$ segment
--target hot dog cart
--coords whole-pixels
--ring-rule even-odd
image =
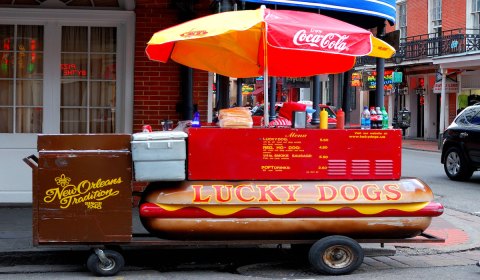
[[[33,240],[35,246],[72,244],[87,245],[93,249],[86,266],[97,275],[114,275],[122,269],[124,261],[119,249],[123,246],[147,245],[152,246],[217,245],[302,244],[310,246],[309,261],[316,271],[328,274],[347,274],[358,268],[363,261],[364,254],[359,243],[443,242],[444,240],[424,233],[433,218],[443,213],[442,205],[433,201],[433,194],[429,187],[417,178],[401,178],[401,130],[320,129],[312,128],[251,128],[189,127],[171,131],[146,132],[131,134],[38,135],[38,156],[32,155],[23,160],[33,169]],[[132,231],[132,183],[136,181],[144,182],[148,185],[142,194],[138,209],[141,222],[149,234],[138,234]]]

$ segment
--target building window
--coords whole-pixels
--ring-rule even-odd
[[[432,29],[433,33],[435,33],[439,35],[441,34],[442,22],[442,1],[440,0],[432,0],[432,4],[431,6],[430,13],[432,25]]]
[[[407,37],[407,23],[406,6],[406,2],[401,2],[397,4],[398,16],[399,16],[398,21],[400,33],[400,38],[403,38]]]
[[[441,8],[442,4],[442,0],[431,0],[430,4],[430,15],[431,29],[430,27],[431,32],[429,35],[430,39],[428,43],[428,56],[438,56],[442,54],[441,46],[442,26],[442,10]]]
[[[0,59],[0,133],[41,133],[43,124],[43,26],[31,25],[0,25]]]
[[[480,0],[472,0],[472,10],[473,26],[472,24],[473,29],[476,29],[476,33],[475,31],[476,34],[480,33],[478,31],[480,28]]]
[[[63,26],[62,31],[61,63],[60,68],[61,72],[60,133],[115,133],[115,117],[116,95],[116,55],[117,47],[115,27]]]

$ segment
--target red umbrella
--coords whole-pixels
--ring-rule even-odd
[[[216,73],[231,77],[251,77],[264,76],[264,88],[268,88],[268,76],[302,77],[320,74],[345,72],[353,67],[357,56],[369,55],[385,58],[391,57],[395,52],[391,46],[373,36],[370,31],[355,26],[320,14],[286,10],[273,10],[263,8],[256,10],[235,11],[215,14],[190,21],[155,33],[149,42],[146,51],[150,59],[165,62],[171,59],[183,65]],[[265,119],[268,119],[268,110],[265,110]],[[265,100],[268,100],[268,94],[265,90]]]

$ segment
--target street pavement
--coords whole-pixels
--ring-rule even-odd
[[[361,269],[416,268],[442,266],[460,266],[476,264],[480,259],[480,216],[445,208],[444,214],[433,219],[431,226],[425,232],[444,239],[445,243],[416,243],[388,244],[383,248],[376,244],[372,245],[361,244],[366,248],[366,257]],[[50,246],[33,247],[32,242],[32,210],[31,205],[0,205],[0,257],[16,254],[24,254],[29,255],[36,253],[63,250],[71,251],[78,247],[69,247],[65,245],[57,247]],[[404,139],[402,145],[406,149],[414,149],[433,152],[439,152],[437,142],[420,140]],[[257,266],[264,273],[270,269],[278,273],[278,267],[273,266]],[[11,271],[12,266],[5,266],[0,263],[0,274]],[[255,275],[255,267],[249,267],[244,274]],[[142,227],[140,223],[136,222],[134,216],[134,231]]]

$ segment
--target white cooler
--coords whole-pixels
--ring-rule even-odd
[[[136,181],[180,181],[185,180],[186,176],[185,166],[186,156],[186,142],[187,134],[182,131],[157,131],[159,132],[141,133],[137,133],[133,134],[131,143],[132,149],[132,157],[134,165],[134,173]]]

